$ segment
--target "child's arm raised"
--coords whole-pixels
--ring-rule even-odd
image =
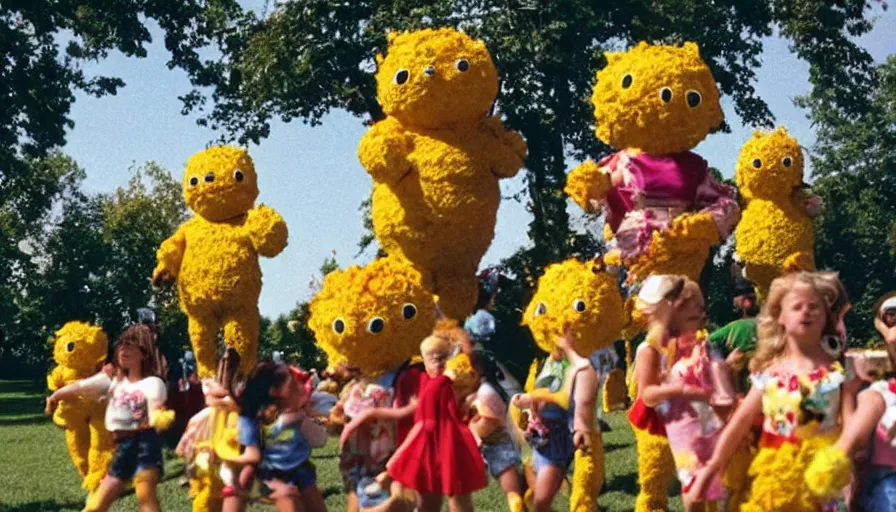
[[[350,437],[360,426],[369,421],[375,420],[398,421],[414,415],[417,408],[417,403],[415,399],[412,399],[411,403],[405,406],[396,408],[382,407],[373,408],[366,410],[353,419],[344,427],[340,437],[340,449]]]
[[[108,392],[111,385],[111,380],[109,376],[106,372],[102,371],[91,377],[73,382],[58,389],[51,394],[46,400],[45,414],[51,415],[59,401],[67,399],[71,399],[77,396],[88,396],[97,399],[103,396]]]
[[[713,455],[704,468],[698,470],[693,484],[688,493],[695,501],[703,495],[706,487],[718,471],[725,467],[741,441],[749,431],[754,418],[761,412],[763,389],[755,384],[738,407],[725,427],[716,445]]]

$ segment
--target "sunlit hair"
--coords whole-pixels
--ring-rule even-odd
[[[134,324],[121,333],[115,346],[113,358],[113,363],[116,369],[116,375],[119,380],[127,376],[129,371],[119,366],[119,353],[122,346],[132,346],[140,350],[141,365],[140,363],[141,378],[154,377],[165,379],[165,366],[159,350],[155,343],[156,337],[151,328],[143,324]]]
[[[779,322],[784,297],[798,286],[811,288],[824,305],[825,315],[825,327],[824,332],[831,333],[835,332],[838,313],[848,304],[844,289],[835,273],[798,272],[784,275],[773,281],[766,299],[757,318],[757,331],[758,345],[756,353],[750,362],[750,371],[760,372],[766,369],[774,360],[782,355],[786,348],[786,332]]]
[[[672,321],[675,305],[696,298],[702,300],[703,296],[698,283],[684,276],[672,275],[653,275],[645,282],[646,286],[636,298],[635,310],[647,320],[647,334],[646,341],[659,350],[669,330],[669,325]]]
[[[444,355],[449,356],[459,351],[469,355],[472,351],[471,343],[465,330],[458,326],[456,321],[448,319],[443,319],[437,323],[431,335],[424,339],[420,346],[420,351],[421,355],[429,352],[433,352]]]

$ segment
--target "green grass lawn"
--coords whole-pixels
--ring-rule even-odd
[[[0,381],[0,446],[4,447],[0,461],[0,510],[8,512],[81,511],[86,494],[80,487],[80,479],[68,456],[62,430],[55,426],[42,413],[45,394],[42,386],[22,381]],[[614,413],[607,418],[614,431],[604,434],[607,479],[599,501],[601,510],[616,511],[632,511],[637,487],[637,467],[633,436],[623,413]],[[315,451],[313,458],[318,470],[318,481],[329,509],[335,511],[344,510],[345,502],[341,492],[341,479],[338,472],[335,441],[331,441],[325,448]],[[178,479],[182,476],[183,464],[171,452],[166,452],[165,473],[158,495],[164,511],[189,511],[190,501],[186,490],[178,486]],[[507,508],[500,488],[492,481],[488,488],[473,495],[477,510],[501,512]],[[132,493],[119,501],[112,509],[118,511],[134,511],[138,509]],[[567,510],[568,489],[564,488],[555,501],[555,510]],[[671,500],[672,510],[682,510],[678,497]],[[273,510],[272,506],[254,505],[249,510]]]

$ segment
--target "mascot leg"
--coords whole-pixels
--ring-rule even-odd
[[[814,254],[803,252],[798,252],[792,254],[786,258],[782,266],[785,272],[810,271],[815,271]]]
[[[200,378],[214,378],[217,366],[217,337],[218,325],[209,317],[198,316],[194,311],[188,314],[188,330],[198,367],[198,374]]]
[[[667,510],[669,488],[676,473],[673,456],[666,437],[652,434],[647,431],[632,427],[636,437],[638,460],[638,478],[640,489],[635,505],[635,512],[662,512]]]
[[[455,275],[436,274],[435,283],[435,293],[438,297],[439,310],[448,318],[455,319],[462,323],[464,319],[472,313],[477,301],[479,290],[478,280],[473,271],[468,275]]]
[[[257,306],[253,305],[235,312],[228,316],[224,325],[224,338],[227,345],[234,348],[240,354],[240,370],[245,376],[256,366],[259,334],[260,328],[260,316]]]
[[[159,482],[159,472],[156,468],[142,471],[135,476],[134,481],[135,492],[138,503],[141,510],[160,510],[160,507],[157,496],[157,486]]]
[[[723,477],[723,482],[728,494],[727,507],[727,512],[739,512],[746,498],[751,482],[748,474],[753,455],[749,442],[746,439],[736,450],[732,456],[731,460],[725,470]]]
[[[598,510],[597,499],[604,482],[605,474],[603,446],[601,432],[597,431],[591,434],[591,446],[590,451],[576,450],[571,494],[569,502],[571,512],[589,512]]]
[[[83,481],[82,486],[91,493],[97,489],[107,471],[114,454],[114,445],[111,434],[106,430],[104,422],[104,416],[101,408],[99,411],[95,411],[90,420],[90,443],[88,461],[89,470]]]
[[[200,478],[191,481],[191,495],[193,496],[192,509],[193,512],[220,512],[222,508],[221,488],[217,480],[209,475],[205,475]]]
[[[627,392],[625,382],[625,373],[620,369],[615,367],[608,375],[604,383],[603,396],[603,409],[606,414],[615,411],[625,409],[625,400]]]
[[[89,467],[88,463],[90,443],[90,433],[89,424],[85,418],[79,418],[79,421],[69,421],[65,430],[66,444],[73,463],[82,478],[88,474]]]

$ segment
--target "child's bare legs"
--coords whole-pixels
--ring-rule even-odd
[[[449,512],[474,512],[471,495],[470,493],[461,495],[449,497],[448,506],[449,504]]]
[[[848,455],[851,456],[856,447],[867,439],[874,430],[886,410],[886,406],[883,398],[878,392],[868,389],[859,393],[855,412],[846,419],[844,429],[834,446]]]
[[[516,466],[510,466],[498,476],[497,480],[498,480],[507,498],[509,508],[513,512],[515,508],[519,506],[513,504],[516,502],[521,502],[522,494],[520,482],[520,476]]]
[[[305,512],[326,512],[326,507],[322,493],[316,485],[313,485],[302,488],[300,491],[302,504]]]
[[[279,480],[269,480],[264,483],[272,490],[270,497],[274,501],[276,509],[280,512],[304,512],[301,497],[299,491],[293,486]]]
[[[346,512],[359,512],[360,508],[357,495],[355,492],[350,492],[347,494],[346,507]]]
[[[125,485],[125,481],[116,477],[107,474],[102,481],[95,493],[91,494],[85,507],[84,512],[107,512],[111,506],[123,491]]]
[[[443,496],[439,494],[424,494],[420,493],[420,505],[421,512],[440,512],[442,504]]]
[[[239,495],[233,495],[235,496],[224,497],[222,504],[222,512],[244,512],[246,508],[246,500],[243,496]]]
[[[140,472],[134,478],[135,492],[139,505],[140,512],[160,512],[160,506],[158,502],[156,491],[159,480],[159,469],[148,469]]]
[[[553,464],[546,464],[537,472],[534,490],[534,500],[535,512],[550,512],[553,499],[561,487],[565,474],[565,470]]]

